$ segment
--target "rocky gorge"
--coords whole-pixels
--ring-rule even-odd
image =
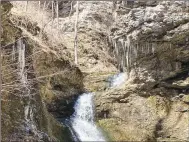
[[[2,140],[7,141],[13,140],[16,141],[26,140],[41,141],[73,141],[72,134],[65,124],[60,121],[73,115],[74,111],[74,105],[79,95],[85,92],[95,92],[94,99],[95,116],[96,124],[101,128],[108,140],[115,141],[189,141],[189,21],[189,2],[185,1],[130,1],[80,1],[78,18],[77,37],[78,46],[77,50],[78,56],[78,65],[74,64],[74,30],[75,20],[77,16],[77,2],[65,1],[23,2],[19,1],[9,2],[2,2],[1,7],[2,32],[1,43],[2,47],[1,51],[2,71]],[[125,73],[119,80],[125,79],[124,83],[112,88],[109,84],[112,76],[119,72]],[[58,12],[55,10],[58,6]]]

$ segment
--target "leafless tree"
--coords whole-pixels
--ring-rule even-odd
[[[56,14],[57,20],[57,28],[59,32],[59,1],[57,1],[56,6],[56,12],[57,16]]]
[[[75,59],[75,63],[77,66],[78,62],[77,52],[78,44],[78,37],[77,36],[78,24],[79,10],[79,1],[77,1],[76,6],[76,15],[75,28],[75,33],[74,46]]]

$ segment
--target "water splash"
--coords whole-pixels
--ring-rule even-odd
[[[95,125],[94,118],[93,97],[93,93],[85,93],[81,95],[76,102],[74,107],[75,111],[71,119],[72,127],[76,133],[79,140],[84,141],[105,141],[105,139],[102,134],[99,128]]]

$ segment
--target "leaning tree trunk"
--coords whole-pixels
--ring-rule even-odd
[[[77,36],[78,23],[79,9],[79,3],[77,0],[76,9],[76,15],[75,28],[75,35],[74,44],[74,48],[75,52],[74,50],[75,56],[75,63],[77,66],[78,62],[77,51],[78,46],[78,42],[77,39],[78,41]]]

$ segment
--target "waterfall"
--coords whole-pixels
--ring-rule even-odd
[[[111,88],[120,86],[122,84],[126,81],[128,77],[126,73],[121,73],[114,75],[111,79],[110,86]]]
[[[102,134],[99,128],[95,125],[94,116],[93,93],[85,93],[81,95],[76,102],[74,107],[75,111],[75,112],[71,118],[72,127],[76,133],[79,140],[84,141],[105,141],[105,139]]]
[[[74,110],[75,110],[74,114],[71,116],[70,120],[66,122],[66,124],[70,130],[72,134],[74,141],[79,141],[76,139],[79,139],[81,141],[106,141],[106,140],[101,131],[95,124],[94,115],[94,110],[93,97],[94,93],[83,93],[77,100],[74,106]],[[127,74],[125,73],[120,73],[115,75],[110,78],[110,88],[117,87],[124,83],[127,78]]]

